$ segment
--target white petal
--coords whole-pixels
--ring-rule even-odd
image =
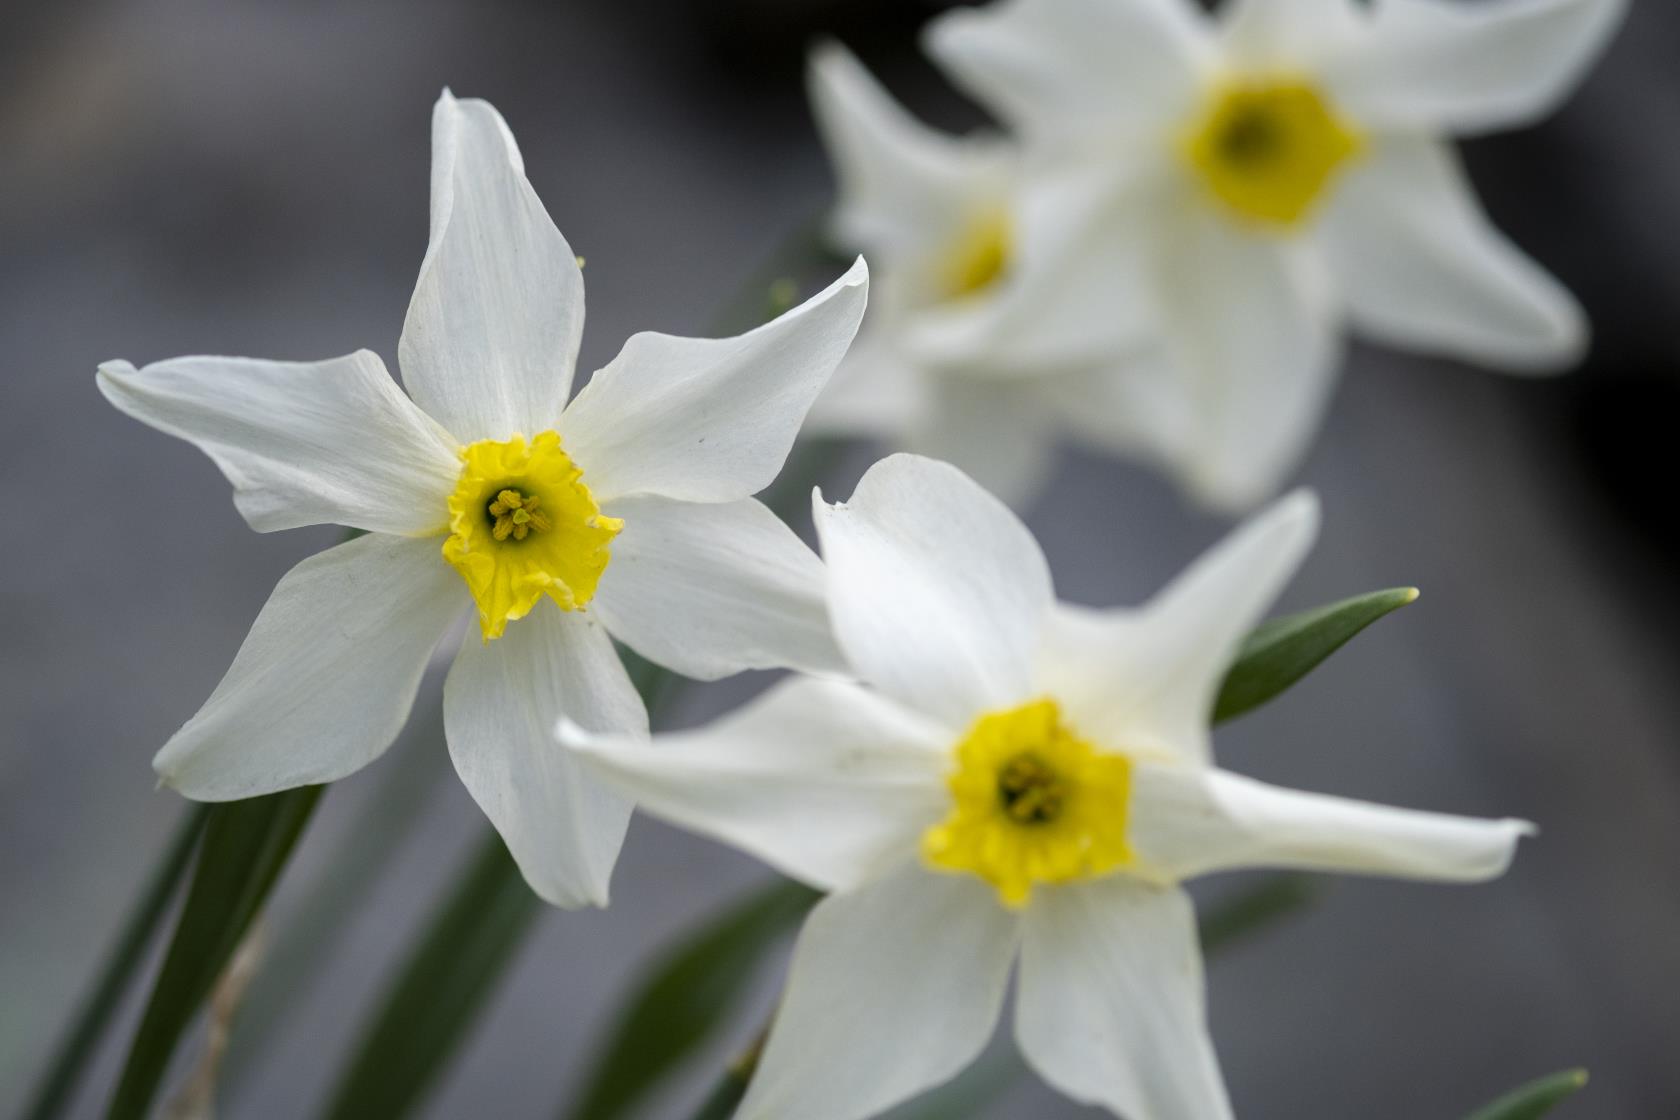
[[[1451,147],[1422,137],[1398,136],[1378,139],[1364,161],[1351,168],[1325,218],[1324,241],[1354,325],[1370,336],[1398,346],[1437,352],[1520,371],[1553,371],[1575,363],[1584,351],[1588,334],[1584,313],[1569,293],[1487,221]]]
[[[1312,72],[1356,42],[1367,21],[1361,17],[1361,0],[1231,0],[1223,9],[1219,31],[1226,57],[1244,71]]]
[[[868,273],[861,257],[839,280],[803,304],[748,333],[729,339],[690,339],[650,332],[634,335],[611,363],[597,372],[565,413],[562,432],[592,491],[600,501],[646,491],[688,501],[728,502],[747,497],[768,485],[780,471],[806,413],[840,361],[857,330],[867,299]]]
[[[277,584],[225,676],[205,705],[158,753],[153,764],[165,784],[198,801],[221,801],[252,797],[309,784],[329,782],[354,772],[383,753],[403,726],[432,650],[468,601],[458,577],[441,558],[438,542],[373,534],[345,543],[300,562]]]
[[[1175,888],[1157,888],[1116,876],[1085,883],[1037,891],[1025,917],[1016,1014],[1016,1037],[1030,1065],[1060,1091],[1082,1103],[1102,1106],[1128,1120],[1219,1120],[1233,1115],[1206,1024],[1203,973],[1194,914],[1188,897]]]
[[[591,607],[613,635],[645,657],[689,677],[711,681],[747,669],[794,668],[809,672],[844,673],[843,659],[833,639],[825,602],[825,573],[820,559],[781,521],[755,498],[725,503],[686,502],[642,494],[609,502],[605,512],[624,521],[624,529],[611,543],[611,558]]]
[[[1340,357],[1339,328],[1323,286],[1322,263],[1305,247],[1249,232],[1204,205],[1183,206],[1175,221],[1168,215],[1160,285],[1168,367],[1200,415],[1199,436],[1182,470],[1195,497],[1216,509],[1241,512],[1274,494],[1305,453],[1320,423]]]
[[[504,439],[517,432],[529,435],[556,427],[569,394],[584,320],[584,282],[574,253],[548,215],[525,176],[522,159],[510,131],[496,110],[484,100],[456,100],[446,90],[434,109],[431,236],[399,344],[399,358],[404,381],[414,398],[461,440]]]
[[[1530,823],[1513,819],[1491,820],[1387,807],[1354,800],[1279,788],[1223,771],[1146,765],[1135,770],[1130,837],[1145,866],[1167,877],[1181,879],[1213,871],[1270,867],[1466,882],[1484,881],[1505,873],[1519,839],[1536,832]]]
[[[1041,170],[1021,184],[1010,199],[1011,241],[1008,266],[992,287],[971,298],[938,302],[905,318],[905,346],[922,364],[945,366],[965,375],[1026,379],[1114,356],[1147,340],[1155,329],[1157,316],[1145,246],[1156,219],[1147,206],[1133,203],[1143,173],[1133,163]]]
[[[928,413],[908,434],[907,443],[914,451],[959,467],[994,496],[1016,508],[1029,508],[1051,476],[1056,445],[1054,402],[1048,397],[1047,379],[1001,379],[966,376],[956,373],[931,379],[932,403]]]
[[[445,502],[460,470],[455,441],[401,392],[373,352],[362,351],[314,364],[217,357],[185,357],[149,364],[138,371],[126,361],[101,364],[97,379],[100,390],[115,407],[153,427],[193,443],[211,457],[235,488],[235,505],[259,532],[330,522],[381,533],[420,535],[443,531],[448,523]]]
[[[807,920],[796,947],[783,1000],[736,1120],[861,1120],[951,1078],[974,1059],[990,1037],[1000,1011],[1018,938],[1019,922],[980,880],[930,873],[911,863],[878,882],[821,901]]]
[[[683,827],[735,845],[794,877],[824,890],[850,887],[919,851],[921,833],[943,815],[949,802],[943,779],[951,736],[887,699],[848,682],[795,677],[778,684],[737,711],[701,729],[660,735],[651,746],[633,737],[595,735],[568,724],[560,735],[597,773],[636,800],[643,809]]]
[[[631,802],[586,772],[579,759],[555,741],[554,730],[562,716],[595,732],[646,735],[647,714],[604,630],[586,616],[543,603],[494,641],[465,640],[447,679],[444,697],[445,732],[457,774],[500,834],[531,888],[548,902],[562,907],[607,906],[609,880],[631,816]]]
[[[1443,129],[1463,133],[1527,124],[1549,113],[1571,92],[1619,26],[1627,5],[1621,0],[1380,0],[1372,6],[1361,47],[1340,54],[1321,71],[1343,110],[1370,127]]]
[[[969,205],[1004,191],[1012,161],[1007,146],[993,139],[957,137],[932,129],[911,117],[844,46],[828,41],[811,53],[807,84],[817,124],[839,180],[838,204],[833,223],[835,236],[843,244],[892,257],[941,242],[959,231]]]
[[[1315,538],[1319,519],[1316,497],[1299,490],[1250,520],[1197,560],[1141,609],[1090,610],[1061,605],[1046,639],[1039,671],[1040,689],[1060,699],[1072,723],[1086,735],[1111,747],[1204,762],[1208,758],[1210,716],[1220,685],[1243,640],[1296,571]]]
[[[962,728],[984,711],[1023,701],[1031,695],[1033,654],[1054,598],[1043,554],[1025,526],[1000,502],[951,465],[911,455],[893,455],[876,463],[865,473],[849,502],[831,505],[816,500],[814,514],[829,575],[829,611],[840,646],[860,676],[901,701]]]
[[[929,26],[924,47],[964,89],[1032,140],[1057,142],[1082,134],[1161,130],[1183,115],[1195,101],[1201,73],[1211,64],[1211,38],[1206,20],[1195,5],[1184,0],[1005,0],[979,9],[961,8],[943,15]]]

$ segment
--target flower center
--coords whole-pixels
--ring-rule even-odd
[[[505,541],[511,536],[518,541],[524,541],[531,531],[545,532],[552,526],[546,515],[539,510],[540,496],[536,494],[526,494],[508,487],[499,491],[496,497],[487,507],[487,514],[493,523],[492,534],[496,541]]]
[[[938,263],[936,284],[942,299],[959,300],[975,295],[992,286],[1008,268],[1012,254],[1012,230],[1007,214],[1000,209],[984,211],[970,220],[946,249]]]
[[[582,472],[562,448],[559,433],[547,430],[528,441],[520,435],[505,441],[483,440],[461,448],[462,473],[448,503],[451,531],[443,546],[443,557],[460,572],[477,604],[482,634],[486,641],[501,636],[509,620],[525,616],[545,594],[564,610],[582,609],[590,600],[610,558],[609,543],[622,527],[620,520],[602,515],[593,495],[581,480]]]
[[[1036,752],[1026,751],[1010,759],[999,771],[997,781],[998,796],[1004,812],[1010,819],[1019,824],[1048,824],[1061,815],[1067,796],[1066,782]]]
[[[1345,163],[1360,152],[1363,143],[1356,129],[1340,117],[1314,86],[1301,80],[1284,78],[1231,82],[1216,89],[1202,113],[1185,134],[1182,153],[1214,196],[1238,217],[1269,225],[1290,226],[1305,218]]]
[[[1131,763],[1124,755],[1100,752],[1064,722],[1055,700],[1044,699],[982,716],[953,750],[955,767],[947,781],[952,800],[949,816],[923,834],[923,857],[937,870],[978,875],[995,886],[1004,905],[1019,907],[1028,901],[1034,884],[1068,882],[1107,874],[1130,865],[1134,859],[1126,837],[1130,801]]]

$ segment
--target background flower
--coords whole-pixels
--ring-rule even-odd
[[[983,9],[954,12],[931,26],[927,46],[954,76],[1021,135],[1030,158],[1082,183],[1082,192],[1109,200],[1088,210],[1084,237],[1110,242],[1101,231],[1117,225],[1128,233],[1103,286],[1116,304],[1144,304],[1156,329],[1139,358],[1176,391],[1189,415],[1168,455],[1190,491],[1214,507],[1243,508],[1271,494],[1300,460],[1319,426],[1348,326],[1369,337],[1517,371],[1567,369],[1587,343],[1584,317],[1571,296],[1487,222],[1447,139],[1531,123],[1563,101],[1620,22],[1622,0],[1510,0],[1465,6],[1439,0],[1238,0],[1210,19],[1190,0],[1004,0]]]

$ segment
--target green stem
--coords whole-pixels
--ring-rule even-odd
[[[182,877],[203,828],[210,806],[194,803],[182,815],[164,851],[120,929],[119,935],[99,972],[96,983],[80,1009],[23,1116],[27,1120],[49,1120],[63,1112],[75,1084],[129,984]]]
[[[446,1064],[446,1058],[467,1030],[544,906],[526,884],[499,836],[490,830],[469,868],[428,924],[426,937],[417,945],[391,985],[378,1015],[369,1025],[324,1115],[332,1120],[403,1116],[419,1101]]]

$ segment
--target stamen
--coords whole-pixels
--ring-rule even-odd
[[[1012,820],[1025,825],[1047,824],[1061,815],[1067,792],[1063,778],[1035,752],[1023,752],[1005,763],[998,775],[998,796],[1005,812]]]
[[[538,510],[540,497],[534,494],[524,494],[512,488],[503,488],[487,506],[487,512],[493,521],[492,536],[497,541],[506,541],[510,536],[516,541],[524,541],[532,531],[543,532],[551,527],[546,515]]]

